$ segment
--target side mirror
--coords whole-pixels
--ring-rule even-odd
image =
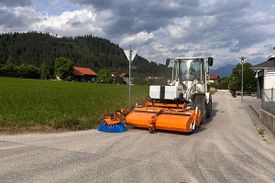
[[[208,57],[208,64],[209,66],[213,66],[213,58],[212,57]]]
[[[170,59],[166,59],[166,66],[169,66],[171,60]]]

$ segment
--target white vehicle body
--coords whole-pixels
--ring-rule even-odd
[[[153,99],[174,100],[182,97],[187,100],[191,100],[192,95],[196,93],[204,94],[206,99],[207,105],[210,101],[209,82],[209,68],[213,63],[213,59],[210,57],[206,58],[198,57],[177,57],[173,59],[169,59],[169,63],[167,65],[173,68],[171,81],[168,84],[168,86],[160,86],[154,85],[150,86],[149,97]]]

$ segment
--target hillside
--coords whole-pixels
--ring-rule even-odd
[[[90,35],[73,37],[63,37],[59,38],[46,33],[30,32],[26,33],[6,33],[0,35],[0,65],[5,65],[11,63],[18,65],[25,64],[30,64],[40,68],[42,64],[46,67],[52,70],[55,58],[60,57],[66,57],[71,59],[75,66],[89,67],[97,71],[104,68],[110,71],[117,71],[115,72],[127,71],[128,66],[128,62],[121,48],[108,40]],[[135,69],[134,74],[142,75],[145,76],[154,74],[156,76],[162,76],[167,74],[167,68],[163,65],[150,62],[142,57],[137,55],[133,63]]]

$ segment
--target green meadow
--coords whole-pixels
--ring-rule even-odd
[[[122,107],[127,108],[128,104],[128,85],[119,85],[103,84],[74,82],[58,81],[40,80],[24,79],[0,77],[0,130],[16,130],[47,129],[64,129],[77,130],[95,128],[100,122],[103,115],[114,112]],[[132,88],[132,103],[144,103],[145,99],[148,94],[148,86],[140,86],[134,85]]]

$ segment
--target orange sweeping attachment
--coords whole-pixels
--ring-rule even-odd
[[[114,114],[106,115],[103,117],[102,122],[99,126],[98,131],[112,133],[119,133],[127,131],[127,129],[123,121],[123,116],[128,114],[127,110],[123,109],[119,110],[115,113]]]
[[[195,108],[184,105],[177,107],[176,105],[175,107],[171,106],[167,107],[167,104],[163,104],[159,103],[156,105],[150,105],[139,107],[137,107],[126,116],[125,123],[128,125],[132,125],[136,127],[143,128],[147,128],[150,133],[154,133],[156,129],[164,130],[182,132],[194,132],[200,125],[202,118],[201,110],[196,107]]]

